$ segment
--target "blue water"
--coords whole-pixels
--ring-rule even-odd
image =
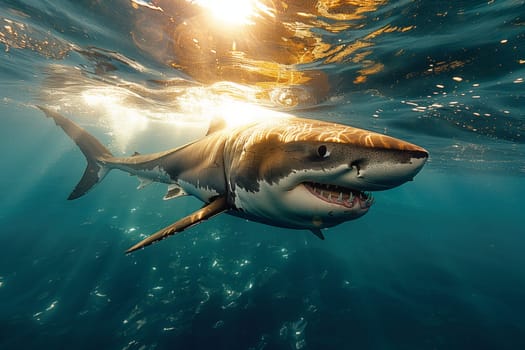
[[[330,1],[260,2],[257,15],[242,23],[220,22],[195,1],[43,1],[0,1],[0,147],[2,151],[0,182],[0,349],[96,349],[525,349],[525,235],[522,201],[525,195],[525,1],[514,0],[480,1]],[[115,171],[83,199],[65,200],[83,172],[85,160],[66,135],[33,106],[39,104],[55,107],[97,136],[118,155],[162,150],[180,145],[204,134],[208,114],[220,113],[225,103],[255,106],[259,109],[345,123],[405,139],[427,148],[432,157],[414,182],[375,195],[375,204],[364,218],[327,230],[325,242],[306,232],[274,228],[224,215],[127,257],[122,252],[138,240],[202,206],[192,198],[162,201],[166,186],[152,185],[136,192],[137,179]]]

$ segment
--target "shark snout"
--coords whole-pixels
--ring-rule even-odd
[[[362,190],[375,191],[386,190],[400,185],[408,181],[412,181],[422,168],[428,159],[429,155],[428,151],[418,146],[414,145],[414,149],[404,149],[402,150],[388,149],[372,152],[369,157],[359,159],[351,163],[351,167],[355,170],[354,174],[362,186]]]

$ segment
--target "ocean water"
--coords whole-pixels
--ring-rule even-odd
[[[523,208],[525,190],[525,2],[520,0],[450,1],[239,1],[232,7],[229,1],[194,1],[0,0],[0,148],[2,155],[0,169],[0,349],[525,349],[525,234]],[[325,242],[306,232],[275,228],[222,215],[128,257],[123,251],[151,233],[202,206],[195,198],[162,201],[166,186],[151,185],[137,192],[137,179],[115,170],[87,196],[74,201],[65,200],[86,167],[84,158],[69,138],[34,106],[38,104],[56,108],[100,138],[116,155],[157,151],[178,146],[205,134],[209,120],[217,115],[238,118],[284,112],[361,127],[404,139],[429,149],[430,159],[415,180],[393,190],[375,193],[375,204],[366,216],[327,230]]]

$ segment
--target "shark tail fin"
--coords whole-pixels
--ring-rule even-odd
[[[46,116],[53,119],[57,125],[61,127],[64,131],[78,146],[84,155],[88,163],[84,173],[81,179],[67,199],[72,200],[80,197],[89,191],[95,185],[102,180],[109,170],[104,164],[104,160],[113,156],[109,150],[103,145],[92,135],[72,121],[54,111],[38,105],[38,108],[44,112]]]

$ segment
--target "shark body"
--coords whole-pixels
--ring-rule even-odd
[[[291,117],[258,121],[234,128],[214,128],[203,138],[175,149],[146,155],[136,154],[130,157],[116,157],[92,135],[69,119],[50,109],[39,107],[49,117],[53,119],[80,148],[88,163],[84,174],[68,199],[78,199],[102,180],[109,170],[118,169],[139,177],[141,181],[139,188],[151,182],[168,183],[168,192],[164,198],[169,199],[191,194],[205,203],[202,208],[155,233],[128,249],[129,253],[181,231],[223,212],[258,222],[280,227],[309,230],[324,240],[321,230],[363,216],[374,202],[370,192],[390,189],[413,179],[428,159],[428,152],[419,146],[384,135],[344,125],[316,120]]]

